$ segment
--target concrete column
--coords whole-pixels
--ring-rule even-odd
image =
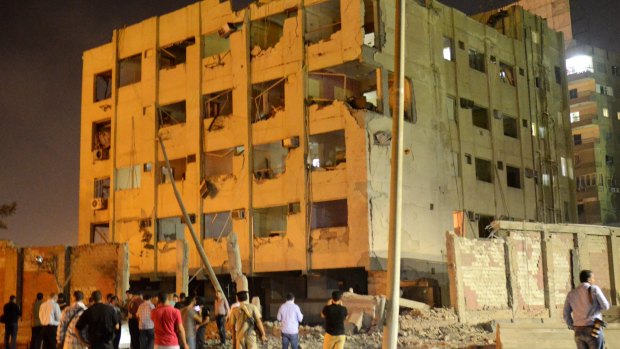
[[[555,295],[555,273],[553,261],[553,243],[551,234],[545,229],[541,234],[541,246],[543,269],[545,303],[549,310],[549,317],[554,318],[558,315],[556,307],[557,301]]]
[[[188,275],[189,271],[189,258],[188,245],[185,240],[177,240],[176,243],[177,260],[176,267],[176,290],[177,294],[183,293],[188,294],[188,289],[189,279]]]
[[[588,257],[588,253],[586,245],[587,241],[587,234],[580,232],[574,235],[575,239],[575,247],[573,257],[573,283],[575,286],[580,284],[579,274],[582,269],[590,269],[590,262]]]
[[[506,268],[507,284],[508,306],[509,307],[513,317],[513,319],[518,308],[518,302],[516,298],[517,289],[518,285],[517,274],[518,264],[515,268],[514,261],[518,260],[516,257],[514,244],[511,238],[510,233],[508,233],[508,237],[504,238],[505,244],[505,264]]]
[[[612,232],[608,238],[608,248],[610,271],[610,277],[611,293],[612,295],[611,300],[612,304],[617,306],[620,305],[620,238],[620,233]]]
[[[446,234],[448,274],[450,280],[450,284],[455,286],[450,288],[450,300],[452,305],[455,309],[459,318],[459,321],[463,323],[466,322],[465,297],[461,270],[460,269],[460,261],[459,238],[454,233],[448,232]]]

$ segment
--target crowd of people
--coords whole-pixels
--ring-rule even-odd
[[[130,336],[130,349],[205,349],[205,327],[211,320],[211,314],[204,298],[193,295],[160,293],[156,295],[146,294],[136,290],[127,290],[124,303],[116,295],[108,294],[104,301],[101,291],[94,291],[86,302],[82,291],[74,291],[69,303],[62,294],[52,293],[45,299],[43,293],[38,293],[32,307],[32,334],[30,340],[30,349],[118,349],[121,337],[121,324],[126,318]],[[248,289],[241,288],[236,294],[236,301],[231,307],[221,291],[216,292],[213,318],[217,326],[220,346],[226,347],[227,336],[226,327],[230,326],[232,349],[254,349],[258,347],[258,340],[265,341],[267,336],[262,320],[260,306],[250,302]],[[336,290],[320,315],[325,318],[326,333],[323,349],[344,349],[345,338],[344,327],[347,311],[341,302],[342,293]],[[299,326],[304,317],[290,292],[278,311],[277,318],[281,323],[282,348],[297,349],[299,344]],[[11,296],[9,302],[5,305],[1,320],[5,323],[5,349],[15,349],[18,326],[22,313],[15,296]]]

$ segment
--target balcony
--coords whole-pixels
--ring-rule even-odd
[[[591,115],[584,115],[579,117],[580,119],[579,121],[573,122],[571,124],[571,128],[575,128],[589,125],[598,123],[598,115],[594,114],[589,114]]]
[[[598,94],[593,91],[584,91],[580,93],[579,93],[577,98],[575,98],[569,99],[569,103],[571,106],[579,104],[592,102],[596,102],[596,95]]]

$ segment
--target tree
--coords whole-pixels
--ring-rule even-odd
[[[11,204],[4,204],[0,205],[0,229],[7,229],[7,227],[2,218],[8,217],[16,213],[16,202],[12,202]]]

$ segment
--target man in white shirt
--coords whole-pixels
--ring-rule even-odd
[[[277,316],[277,320],[281,322],[282,344],[282,349],[288,349],[290,343],[291,349],[298,349],[298,343],[299,339],[298,330],[300,322],[303,320],[303,316],[298,305],[294,304],[294,296],[291,292],[286,295],[286,302],[280,306]]]
[[[57,304],[58,295],[55,293],[51,293],[47,301],[41,304],[39,311],[39,317],[41,321],[41,325],[43,326],[43,349],[56,349],[56,339],[57,329],[61,316],[61,312],[58,302]]]

